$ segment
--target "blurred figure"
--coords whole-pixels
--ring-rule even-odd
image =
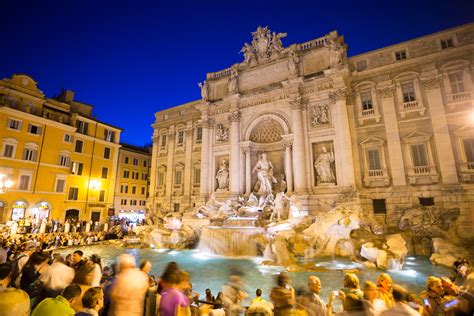
[[[421,314],[412,308],[406,303],[407,297],[407,291],[402,287],[398,285],[394,285],[392,290],[394,301],[393,307],[381,313],[382,316],[418,316]]]
[[[93,254],[90,259],[94,266],[93,277],[91,284],[91,286],[96,287],[100,286],[102,277],[102,269],[101,260],[99,256],[95,254]]]
[[[112,286],[110,294],[111,304],[108,314],[110,316],[141,316],[144,310],[145,296],[148,289],[148,279],[145,273],[136,268],[135,267],[135,258],[128,254],[121,254],[117,259],[117,263],[119,270],[119,272],[116,277],[115,282]]]
[[[83,252],[79,250],[75,250],[77,251],[74,251],[71,259],[72,259],[73,268],[76,270],[78,270],[81,266],[85,264],[85,262],[83,259]]]
[[[67,286],[71,284],[74,278],[75,274],[74,269],[64,264],[61,256],[56,256],[52,264],[46,268],[42,274],[41,273],[40,281],[44,284],[46,297],[55,297],[61,293]]]
[[[465,290],[460,292],[458,297],[459,301],[456,311],[456,315],[474,315],[474,272],[468,275],[465,282],[464,286]]]
[[[26,316],[30,315],[30,299],[28,295],[25,291],[18,289],[8,287],[11,282],[11,265],[7,263],[2,263],[0,266],[0,316]]]
[[[442,284],[441,279],[430,275],[426,281],[426,290],[421,293],[420,296],[423,300],[424,304],[424,308],[423,315],[428,315],[432,316],[439,315],[444,315],[443,308],[445,301],[443,297],[444,293],[444,289]]]
[[[223,298],[222,296],[224,307],[226,312],[228,316],[238,315],[244,311],[244,307],[241,305],[241,301],[247,298],[248,296],[244,289],[245,287],[245,283],[243,279],[240,275],[240,271],[234,271],[230,277],[228,283],[222,287]]]
[[[77,313],[76,312],[76,316],[99,316],[99,312],[103,306],[103,293],[102,288],[98,287],[90,287],[84,294],[82,298],[82,304],[84,308],[81,312]]]
[[[75,302],[80,299],[81,295],[81,289],[79,285],[75,284],[71,284],[63,290],[62,294],[57,296],[54,298],[47,298],[40,302],[33,312],[31,316],[69,316],[75,315],[76,311],[71,307]]]
[[[94,275],[93,276],[94,269],[94,265],[90,262],[85,263],[76,270],[75,276],[72,283],[77,284],[81,287],[81,296],[79,300],[76,300],[72,306],[76,310],[80,311],[83,309],[82,302],[82,296],[91,286]]]
[[[284,315],[290,315],[292,310],[295,303],[295,292],[291,284],[291,279],[287,272],[281,272],[277,278],[277,286],[271,289],[270,298],[274,306],[274,312],[275,316]]]
[[[387,310],[387,306],[383,300],[379,298],[379,292],[378,287],[374,283],[370,281],[366,281],[364,287],[364,292],[365,306],[367,313],[371,316],[379,316],[383,311]]]
[[[344,288],[340,289],[344,292],[345,295],[350,294],[352,294],[356,295],[359,299],[363,299],[363,293],[360,289],[360,283],[358,278],[355,274],[351,273],[347,273],[344,275],[343,284]]]
[[[392,279],[389,274],[385,273],[383,273],[378,276],[377,281],[377,286],[379,293],[379,298],[383,300],[384,301],[387,308],[391,308],[393,305],[394,301],[392,293],[392,289],[393,283]]]
[[[209,302],[214,302],[215,300],[214,294],[213,296],[211,292],[211,291],[209,288],[205,290],[206,301]]]
[[[173,269],[167,269],[161,278],[161,283],[162,287],[161,298],[159,309],[161,316],[175,316],[177,312],[180,308],[189,306],[189,301],[185,295],[179,290],[177,286],[180,282],[179,272]]]
[[[262,290],[257,288],[256,293],[256,298],[253,299],[247,311],[247,315],[263,315],[268,316],[273,315],[273,304],[264,300],[261,296],[262,296]]]
[[[141,271],[142,271],[148,275],[151,271],[152,267],[152,263],[150,261],[146,260],[145,260],[141,262],[139,267]]]

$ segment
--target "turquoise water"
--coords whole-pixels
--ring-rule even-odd
[[[176,261],[179,266],[191,274],[194,290],[200,293],[202,299],[206,288],[210,288],[215,296],[227,280],[231,269],[238,269],[243,272],[250,298],[254,297],[256,288],[262,289],[264,298],[268,299],[271,288],[275,285],[275,277],[284,268],[264,266],[259,265],[263,258],[230,258],[205,254],[195,250],[135,249],[129,249],[114,245],[91,245],[60,251],[63,255],[78,249],[82,250],[86,257],[97,253],[102,259],[103,265],[111,265],[120,253],[129,253],[136,257],[138,265],[141,260],[148,260],[153,263],[152,274],[159,277],[169,261]],[[327,271],[315,272],[290,272],[294,289],[306,285],[308,275],[317,275],[321,280],[323,287],[321,293],[326,300],[330,291],[342,288],[343,274],[343,269],[359,269],[358,276],[362,285],[365,280],[375,281],[381,270],[373,269],[364,269],[358,264],[344,259],[318,258],[315,263],[317,266],[328,269]],[[417,294],[424,288],[424,283],[428,275],[443,276],[448,276],[452,274],[451,269],[432,265],[427,257],[407,257],[403,271],[389,271],[395,283],[402,285]]]

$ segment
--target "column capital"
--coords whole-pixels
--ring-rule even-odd
[[[176,126],[172,125],[168,128],[168,130],[167,134],[170,136],[174,135],[175,131],[175,127]]]
[[[185,133],[188,137],[189,136],[193,134],[194,128],[191,126],[187,126],[185,129]]]
[[[426,78],[422,78],[422,81],[421,81],[425,89],[430,90],[439,88],[443,79],[442,75],[434,75],[436,76],[431,76]]]
[[[284,140],[282,145],[284,149],[291,149],[293,145],[293,140]]]
[[[213,118],[209,117],[206,117],[202,119],[202,126],[205,128],[212,129],[214,127],[215,121]]]
[[[381,98],[388,98],[393,97],[393,93],[395,90],[395,85],[389,85],[387,86],[380,87],[377,89],[378,93],[383,97]]]
[[[232,122],[240,122],[241,116],[241,114],[239,110],[235,110],[233,111],[232,111],[228,118],[229,121]]]
[[[348,94],[347,93],[347,89],[345,88],[339,88],[329,93],[329,100],[331,104],[336,103],[336,101],[345,100]]]
[[[302,98],[304,97],[298,96],[296,97],[290,98],[288,101],[291,107],[291,109],[298,110],[304,110],[306,109],[307,103],[305,99]]]

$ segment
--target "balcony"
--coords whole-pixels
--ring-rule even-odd
[[[365,170],[364,175],[364,182],[365,186],[370,187],[377,187],[388,186],[390,183],[390,178],[386,169],[378,169],[376,170]]]
[[[460,172],[461,180],[464,182],[474,183],[474,162],[466,162],[460,164]]]
[[[426,109],[423,105],[421,101],[415,100],[413,101],[407,102],[403,102],[400,107],[399,110],[400,116],[401,118],[405,118],[408,113],[417,112],[419,112],[420,115],[424,115]]]
[[[451,110],[454,109],[455,105],[461,103],[472,101],[471,94],[469,91],[464,91],[466,92],[462,92],[450,94],[447,95],[447,101],[448,105]]]
[[[358,121],[360,125],[363,125],[365,120],[375,119],[376,123],[380,122],[381,115],[373,108],[369,109],[368,109],[360,111],[358,116]]]
[[[439,176],[436,170],[436,166],[417,166],[415,167],[409,167],[407,171],[408,179],[410,184],[414,185],[429,184],[434,184],[439,182]]]

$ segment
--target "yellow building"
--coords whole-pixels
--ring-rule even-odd
[[[114,205],[116,215],[121,218],[126,218],[130,220],[135,221],[144,219],[146,211],[146,199],[148,198],[149,182],[149,173],[151,165],[151,153],[150,148],[137,147],[123,143],[119,151],[118,169],[116,181]]]
[[[37,83],[28,75],[14,75],[9,79],[0,80],[0,172],[14,183],[6,193],[0,195],[0,222],[30,217],[35,221],[45,219],[58,219],[62,221],[68,216],[85,220],[104,220],[108,214],[108,209],[112,208],[115,176],[121,129],[92,118],[92,106],[74,100],[74,92],[65,90],[57,98],[47,98],[37,87]]]

